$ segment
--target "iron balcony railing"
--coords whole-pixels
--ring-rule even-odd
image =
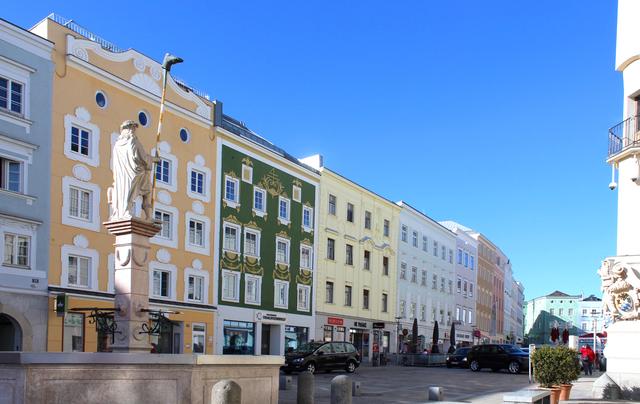
[[[636,115],[628,118],[609,129],[608,134],[608,158],[622,151],[623,149],[634,146],[640,147],[640,115]]]

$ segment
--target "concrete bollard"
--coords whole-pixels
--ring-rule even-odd
[[[352,404],[352,385],[349,377],[342,375],[333,378],[331,382],[331,404]]]
[[[292,376],[282,375],[280,375],[279,380],[279,390],[289,390],[291,389],[292,381]]]
[[[428,391],[428,401],[443,401],[444,399],[444,391],[442,387],[429,386]]]
[[[352,384],[352,395],[355,396],[360,396],[362,395],[361,388],[361,382],[353,381]]]
[[[232,380],[221,380],[214,385],[212,389],[212,404],[241,404],[241,387],[237,383]]]
[[[297,404],[314,404],[314,375],[311,373],[306,371],[301,373],[298,377],[297,392]]]

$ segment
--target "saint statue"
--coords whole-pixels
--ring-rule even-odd
[[[114,145],[112,153],[113,175],[113,185],[108,191],[108,197],[112,210],[110,221],[133,218],[133,211],[134,201],[138,196],[142,196],[142,207],[145,213],[145,217],[149,221],[153,220],[151,203],[152,181],[151,173],[155,162],[160,160],[147,154],[135,133],[138,124],[128,119],[120,127],[120,135]]]

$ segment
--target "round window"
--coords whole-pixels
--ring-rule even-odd
[[[185,143],[186,143],[189,141],[190,137],[190,135],[186,128],[181,128],[179,134],[181,140]]]
[[[101,108],[105,108],[107,105],[107,100],[106,96],[102,91],[98,91],[97,93],[96,91],[95,100],[97,105]]]
[[[142,111],[140,111],[138,116],[139,122],[141,125],[146,127],[148,124],[148,116],[146,112]]]

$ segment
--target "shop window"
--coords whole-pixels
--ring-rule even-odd
[[[80,313],[65,313],[64,319],[63,336],[63,352],[84,352],[84,314]]]
[[[299,346],[308,342],[308,327],[285,326],[285,348],[287,352],[297,349]]]
[[[198,354],[205,354],[206,329],[206,324],[202,323],[192,323],[192,352]]]
[[[333,326],[329,325],[325,325],[323,328],[323,339],[325,342],[332,341],[333,339]]]
[[[244,355],[253,355],[255,342],[254,338],[255,334],[255,324],[252,322],[233,321],[225,320],[223,324],[223,333],[224,339],[223,354]]]

